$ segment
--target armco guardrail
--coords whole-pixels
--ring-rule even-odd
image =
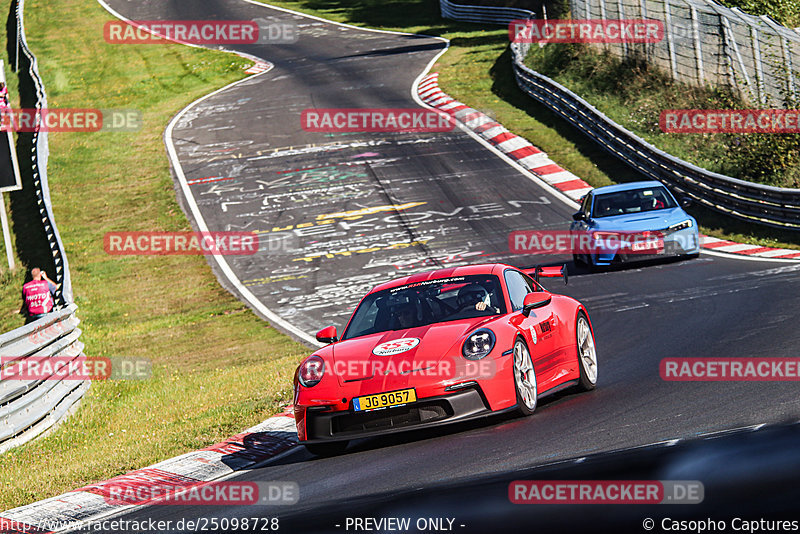
[[[26,182],[23,186],[35,188],[40,217],[53,257],[55,268],[55,280],[59,287],[56,296],[57,305],[53,312],[36,321],[7,333],[0,334],[0,368],[4,373],[0,378],[0,453],[32,439],[49,429],[63,418],[89,388],[90,382],[73,374],[39,376],[37,380],[13,380],[9,377],[22,360],[58,357],[60,363],[83,357],[83,343],[79,341],[80,331],[75,313],[77,306],[73,303],[69,269],[65,252],[54,221],[47,179],[48,141],[47,132],[32,133],[31,158],[20,158],[20,164],[32,179],[32,184]],[[13,0],[8,28],[16,32],[14,39],[19,55],[11,56],[20,77],[20,87],[31,88],[35,93],[35,108],[47,109],[47,99],[35,57],[26,42],[23,20],[24,0]]]
[[[65,306],[73,301],[72,289],[68,262],[52,211],[47,174],[47,165],[49,153],[48,134],[45,130],[32,133],[32,150],[29,158],[21,154],[19,158],[23,173],[30,172],[37,197],[40,218],[51,250],[55,268],[54,279],[58,286],[56,297],[57,307]],[[8,29],[16,32],[16,43],[19,51],[10,57],[15,69],[19,71],[20,87],[32,87],[35,92],[36,100],[32,107],[39,109],[47,109],[47,97],[42,79],[39,73],[37,60],[28,46],[25,34],[23,13],[24,9],[24,0],[13,0],[10,16],[14,18]]]
[[[440,0],[440,4],[441,16],[448,19],[467,22],[498,24],[507,24],[513,20],[529,19],[534,17],[534,13],[526,9],[483,6],[458,5],[447,0]]]
[[[605,149],[639,172],[663,183],[714,210],[743,220],[786,229],[800,230],[800,190],[775,187],[751,183],[708,171],[663,152],[619,125],[565,87],[525,66],[523,62],[530,45],[522,43],[512,43],[513,66],[517,83],[524,91],[575,126]]]
[[[53,375],[49,377],[39,376],[37,380],[14,380],[6,378],[0,379],[0,453],[32,439],[53,426],[77,403],[89,387],[90,382],[72,373],[63,372],[64,376]],[[75,316],[76,306],[71,304],[30,324],[0,335],[0,366],[4,378],[11,375],[23,359],[32,358],[41,363],[41,358],[58,358],[59,365],[83,357],[83,343],[78,340],[81,332],[78,327],[79,321]]]
[[[661,151],[616,123],[574,93],[549,78],[538,73],[524,65],[524,60],[530,47],[530,43],[511,43],[513,67],[517,83],[521,89],[575,126],[605,149],[641,173],[665,184],[711,209],[747,221],[785,229],[800,230],[800,190],[761,185],[710,172]],[[447,0],[439,0],[443,17],[467,20],[458,16],[469,16],[472,22],[499,23],[500,19],[490,10],[503,8],[489,8],[482,6],[456,6]]]

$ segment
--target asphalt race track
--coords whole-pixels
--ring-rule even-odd
[[[227,278],[218,264],[212,265],[224,285],[244,299],[242,288],[293,328],[309,334],[330,323],[341,327],[363,293],[379,281],[422,268],[498,260],[523,267],[571,259],[515,255],[508,252],[508,234],[514,230],[566,228],[573,208],[463,131],[424,134],[327,134],[302,131],[299,113],[308,108],[417,108],[411,93],[414,81],[446,45],[439,39],[356,30],[236,0],[108,1],[110,7],[133,20],[257,19],[288,20],[300,25],[299,41],[283,45],[242,45],[235,48],[273,63],[273,69],[204,99],[177,119],[171,136],[192,197],[208,229],[258,231],[262,238],[261,252],[253,256],[229,256],[224,259],[242,286]],[[235,480],[288,480],[298,482],[304,511],[350,498],[450,484],[595,453],[756,424],[800,419],[800,399],[792,382],[664,382],[659,375],[659,361],[666,357],[797,357],[800,335],[796,320],[800,289],[800,264],[747,260],[703,254],[696,260],[665,262],[599,273],[585,273],[572,267],[568,287],[553,279],[544,285],[580,299],[588,307],[594,326],[600,364],[598,390],[588,394],[561,393],[542,402],[534,416],[522,419],[507,416],[464,426],[354,442],[343,456],[318,460],[301,447],[266,466],[239,474]],[[286,508],[215,508],[163,506],[140,509],[126,515],[125,519],[169,519],[287,514]],[[179,192],[185,208],[191,203]]]

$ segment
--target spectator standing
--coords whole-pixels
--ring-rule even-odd
[[[24,309],[26,313],[28,323],[40,318],[52,311],[54,304],[54,298],[57,287],[47,276],[45,271],[34,267],[31,271],[32,280],[24,285],[22,290],[23,302],[23,307],[20,312]]]

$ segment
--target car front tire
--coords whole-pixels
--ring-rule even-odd
[[[530,354],[524,341],[518,338],[514,345],[513,352],[514,364],[513,368],[514,378],[514,383],[518,409],[519,413],[525,416],[530,415],[534,412],[537,404],[538,389],[535,372]]]
[[[576,345],[579,362],[579,388],[585,391],[595,390],[597,378],[597,357],[593,334],[588,319],[583,311],[579,311],[576,320]]]

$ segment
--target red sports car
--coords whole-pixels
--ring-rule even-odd
[[[583,390],[594,389],[597,378],[597,361],[592,327],[586,309],[573,298],[548,292],[538,282],[539,276],[566,276],[564,267],[535,268],[529,274],[505,264],[486,264],[443,269],[406,276],[374,287],[359,303],[340,338],[334,325],[317,332],[316,339],[327,344],[302,362],[294,376],[294,410],[299,440],[315,455],[340,453],[351,439],[456,422],[513,410],[529,416],[535,409],[539,398],[574,385]]]

